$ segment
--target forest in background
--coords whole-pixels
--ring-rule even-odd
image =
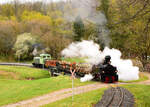
[[[67,10],[70,14],[74,14],[76,10],[70,3],[62,2],[51,2],[46,4],[41,2],[25,3],[23,4],[16,0],[10,4],[1,4],[0,7],[0,57],[9,60],[29,60],[33,58],[34,49],[38,49],[38,54],[43,53],[50,53],[54,59],[60,59],[60,52],[67,46],[72,42],[76,41],[87,40],[92,40],[99,44],[102,50],[105,46],[105,42],[104,44],[103,39],[99,39],[100,35],[99,34],[98,26],[94,23],[83,19],[78,15],[74,21],[70,21],[66,19],[65,14]],[[98,11],[102,12],[105,16],[107,20],[105,27],[109,30],[110,44],[109,42],[110,48],[114,48],[119,49],[123,53],[123,57],[128,58],[138,58],[142,63],[144,67],[148,62],[149,64],[150,50],[150,0],[97,0],[97,4],[94,8]]]

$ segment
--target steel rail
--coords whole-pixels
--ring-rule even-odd
[[[117,107],[121,107],[122,103],[124,100],[124,90],[119,87],[115,87],[117,88],[113,88],[110,90],[114,92],[111,93],[113,93],[111,97],[111,101],[110,99],[107,104],[106,103],[105,107],[113,107],[113,105],[112,105],[114,101],[116,103],[114,104],[118,104],[114,106]],[[119,97],[114,95],[119,94],[120,97],[117,102],[116,97]]]

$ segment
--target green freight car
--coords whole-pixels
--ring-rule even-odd
[[[51,55],[49,54],[40,54],[40,56],[38,57],[34,57],[33,59],[33,63],[32,63],[34,67],[39,67],[40,68],[44,67],[45,63],[47,60],[51,60]]]

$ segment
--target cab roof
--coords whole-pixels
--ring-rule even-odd
[[[40,54],[40,57],[45,56],[52,56],[49,54]]]

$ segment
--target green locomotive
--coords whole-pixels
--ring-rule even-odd
[[[33,59],[33,63],[32,63],[34,67],[38,67],[41,68],[45,66],[45,62],[48,60],[51,60],[51,55],[49,54],[40,54],[40,56],[38,57],[34,57]]]

